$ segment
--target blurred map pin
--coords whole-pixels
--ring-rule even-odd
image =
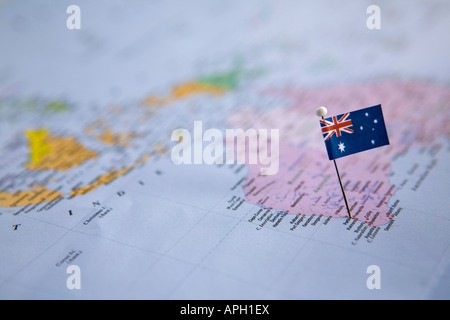
[[[338,178],[345,203],[347,210],[349,218],[350,219],[352,218],[347,198],[345,192],[344,186],[343,186],[340,174],[335,160],[333,160],[336,171]],[[326,107],[322,106],[321,106],[316,109],[316,115],[324,119],[324,117],[327,113],[327,111]]]
[[[327,109],[323,106],[321,106],[317,108],[316,111],[316,115],[323,118],[327,113]]]

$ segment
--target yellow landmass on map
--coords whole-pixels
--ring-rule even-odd
[[[220,95],[224,94],[226,90],[224,87],[204,82],[196,81],[189,81],[173,86],[171,93],[168,97],[161,97],[153,95],[146,98],[142,102],[144,106],[159,105],[167,104],[194,94],[203,94]]]
[[[88,125],[84,128],[84,133],[101,142],[107,145],[112,146],[116,146],[127,147],[131,146],[131,140],[137,137],[138,135],[134,133],[128,132],[121,132],[117,133],[110,127],[105,119],[101,118],[92,123]],[[122,110],[119,106],[114,107],[118,109]]]
[[[27,130],[25,134],[29,141],[30,151],[30,162],[25,165],[26,168],[30,170],[53,170],[64,171],[80,165],[88,159],[97,158],[97,154],[93,151],[86,149],[72,137],[63,137],[53,136],[49,134],[48,130],[44,129],[38,130]]]
[[[161,142],[159,143],[153,147],[153,151],[156,155],[161,156],[162,156],[168,153],[169,151],[165,142]]]
[[[168,103],[172,100],[168,97],[161,97],[153,95],[145,98],[144,99],[142,102],[143,105],[146,106],[159,105],[163,105]]]
[[[48,129],[41,129],[39,130],[26,130],[25,135],[29,142],[31,163],[36,164],[41,162],[43,157],[51,152],[51,147],[45,140],[48,135]]]
[[[225,92],[224,88],[219,86],[207,83],[192,81],[193,82],[188,82],[177,85],[172,89],[172,98],[178,99],[183,98],[187,96],[199,93],[204,93],[214,95],[221,95]]]
[[[115,145],[123,147],[128,147],[131,145],[130,140],[131,140],[136,137],[136,135],[132,133],[115,133],[109,128],[105,128],[103,132],[96,137],[97,139],[98,140],[108,145]]]
[[[102,118],[99,119],[93,123],[89,125],[88,125],[84,128],[84,132],[86,135],[90,135],[91,134],[96,130],[101,127],[102,127],[106,124],[106,120]]]
[[[63,194],[55,191],[49,190],[41,186],[38,186],[31,190],[23,191],[18,191],[13,193],[9,193],[5,191],[0,191],[0,207],[17,207],[21,206],[32,205],[55,200],[63,196]]]
[[[92,183],[73,190],[70,194],[70,197],[74,197],[78,195],[83,195],[94,190],[103,185],[108,184],[119,177],[127,173],[136,167],[146,162],[149,158],[151,154],[146,154],[135,163],[128,167],[123,168],[119,170],[117,170],[114,168],[107,173],[99,177]]]

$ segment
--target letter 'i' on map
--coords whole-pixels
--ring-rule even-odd
[[[385,145],[389,145],[389,141],[382,111],[381,105],[378,105],[366,108],[327,118],[320,120],[320,123],[329,159],[332,160]]]

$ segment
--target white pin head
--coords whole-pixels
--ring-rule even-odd
[[[316,115],[320,117],[325,117],[327,113],[327,109],[323,106],[319,107],[316,110]]]

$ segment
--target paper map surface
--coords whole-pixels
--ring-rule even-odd
[[[450,2],[380,1],[382,23],[380,31],[366,28],[368,3],[319,1],[157,1],[130,3],[118,0],[105,2],[80,1],[81,30],[67,30],[67,1],[7,1],[0,4],[0,299],[45,299],[289,299],[340,298],[399,299],[450,298],[450,184],[450,46],[448,39]],[[260,165],[174,165],[171,160],[171,133],[178,128],[191,129],[199,119],[205,128],[277,128],[280,132],[280,165],[277,175],[260,175]],[[333,115],[381,104],[391,144],[337,160],[354,218],[348,218],[334,166],[328,159],[315,109],[323,105]],[[367,267],[377,264],[381,271],[381,290],[367,289]],[[68,267],[76,264],[81,272],[81,290],[67,289]]]

